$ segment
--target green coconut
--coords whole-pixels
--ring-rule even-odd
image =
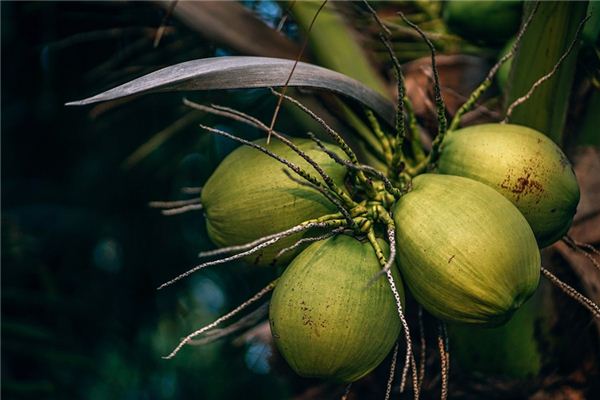
[[[397,340],[401,327],[393,294],[384,276],[369,286],[370,281],[381,268],[372,246],[347,235],[340,235],[311,245],[296,257],[282,275],[274,291],[270,307],[270,324],[275,343],[288,364],[300,375],[306,377],[316,377],[344,382],[352,382],[366,375],[382,362]],[[393,266],[392,271],[400,296],[405,299],[398,271]],[[381,242],[385,250],[389,249]]]
[[[443,13],[443,17],[448,27],[454,32],[468,40],[478,43],[497,45],[505,43],[510,37],[516,33],[520,25],[523,6],[522,1],[499,0],[477,1],[462,1],[452,0],[444,3]]]
[[[319,192],[292,180],[284,171],[284,165],[256,149],[246,146],[241,146],[227,156],[218,167],[208,180],[202,190],[201,199],[205,212],[208,235],[215,244],[220,247],[244,244],[268,235],[286,230],[304,221],[337,212],[335,206]],[[303,151],[316,161],[340,187],[344,187],[345,168],[336,163],[327,155],[318,149],[314,142],[304,139],[295,139],[294,143]],[[267,146],[265,138],[255,142],[301,167],[315,176],[319,176],[310,165],[285,144],[275,139]],[[297,234],[281,240],[246,260],[260,265],[270,264],[280,250],[291,245],[301,238],[303,234]],[[283,264],[303,249],[299,248],[282,256],[278,261]],[[332,150],[339,151],[334,146],[329,146]]]
[[[486,185],[467,178],[445,175],[424,174],[413,179],[413,190],[398,200],[392,210],[396,224],[397,248],[397,261],[403,278],[414,297],[428,312],[445,321],[493,326],[502,324],[532,295],[538,284],[540,272],[540,254],[532,231],[521,213],[504,197]]]
[[[580,197],[579,187],[570,162],[558,146],[549,138],[535,130],[523,126],[507,124],[483,124],[462,129],[448,133],[444,141],[438,169],[440,173],[467,177],[489,185],[510,200],[523,214],[531,226],[540,247],[544,247],[554,242],[567,232],[572,222]]]

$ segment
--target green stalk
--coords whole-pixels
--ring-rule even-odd
[[[391,166],[393,155],[392,147],[389,139],[382,130],[380,125],[377,119],[372,111],[367,109],[365,113],[373,131],[381,144],[383,155],[385,159],[388,168]]]
[[[362,139],[373,154],[383,161],[385,160],[383,149],[381,143],[368,125],[360,118],[342,101],[338,100],[336,104],[341,115],[340,116],[346,124],[354,129],[357,136]]]
[[[600,110],[600,89],[594,89],[591,95],[579,129],[579,136],[577,144],[581,146],[593,146],[600,147],[600,136],[598,133],[598,128],[600,125],[600,113],[597,111]]]
[[[541,306],[542,297],[539,291],[521,307],[505,325],[495,328],[485,328],[452,324],[448,326],[453,358],[460,367],[473,373],[481,373],[518,378],[524,378],[530,376],[536,376],[540,371],[542,363],[542,356],[535,330],[536,325],[543,325],[538,310]]]
[[[336,10],[334,3],[329,3],[322,10],[312,28],[309,39],[309,47],[312,55],[319,64],[349,76],[358,80],[375,90],[384,96],[389,98],[389,94],[383,81],[373,66],[369,63],[369,59],[359,42],[357,33]],[[301,28],[306,31],[309,25],[322,2],[318,1],[295,1],[290,11]]]
[[[507,105],[526,93],[538,79],[551,70],[572,42],[579,24],[585,16],[588,2],[562,2],[541,2],[536,16],[524,36],[519,49],[512,64],[510,75],[511,81]],[[561,143],[575,70],[579,45],[578,43],[554,76],[539,86],[530,98],[514,110],[509,122],[531,127],[544,133],[557,143]],[[534,4],[526,2],[524,15],[527,15]]]
[[[316,21],[312,27],[308,41],[312,58],[318,64],[357,79],[389,99],[390,95],[382,78],[375,67],[369,61],[369,57],[361,45],[358,32],[344,20],[343,16],[336,10],[336,4],[330,2],[321,11]],[[334,105],[341,109],[340,116],[348,125],[355,129],[359,137],[368,142],[380,160],[384,159],[382,147],[377,138],[367,125],[349,108],[340,100]],[[318,1],[295,1],[290,10],[299,26],[306,32],[315,14],[322,3]]]

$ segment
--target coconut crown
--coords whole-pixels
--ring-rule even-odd
[[[521,304],[532,295],[538,284],[540,272],[540,254],[532,231],[522,214],[505,198],[496,191],[481,183],[467,178],[444,175],[424,174],[413,179],[413,190],[401,198],[393,208],[397,240],[397,261],[403,278],[414,297],[429,312],[444,321],[488,325],[492,326],[504,323]]]
[[[556,241],[566,233],[572,222],[580,196],[579,187],[570,162],[558,146],[551,140],[540,132],[523,126],[507,124],[482,124],[447,133],[439,161],[438,173],[467,177],[482,182],[495,189],[512,202],[523,214],[532,228],[540,247],[544,247]]]
[[[371,279],[381,270],[374,250],[370,243],[363,243],[351,236],[339,235],[311,245],[296,257],[282,275],[276,286],[270,305],[270,320],[273,337],[278,348],[291,367],[301,376],[322,378],[346,382],[355,381],[372,371],[387,355],[396,341],[401,327],[393,295],[384,276],[372,283]],[[391,269],[403,302],[404,298],[401,279],[394,265]],[[385,252],[388,248],[382,240],[381,244]]]
[[[335,206],[320,193],[291,179],[294,173],[288,169],[290,175],[286,174],[281,163],[258,150],[247,146],[240,146],[226,157],[207,181],[202,191],[201,200],[205,210],[207,231],[212,241],[219,247],[244,244],[268,235],[283,231],[309,219],[336,212]],[[294,139],[295,144],[318,163],[322,168],[339,186],[343,187],[346,169],[332,160],[328,155],[318,149],[313,141],[305,139]],[[267,146],[266,139],[258,139],[256,143],[266,147],[271,151],[308,171],[314,171],[310,165],[283,142],[273,139]],[[271,264],[279,251],[293,244],[301,238],[303,234],[297,234],[281,240],[276,244],[271,246],[246,261],[262,265]],[[305,247],[300,247],[295,251],[289,252],[277,260],[279,264],[286,262]],[[331,150],[338,151],[337,147],[328,146]]]

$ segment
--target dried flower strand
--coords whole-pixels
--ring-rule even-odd
[[[262,249],[274,244],[283,238],[304,230],[312,228],[323,228],[339,226],[341,222],[334,220],[330,221],[318,223],[302,224],[273,236],[271,239],[261,243],[250,249],[241,253],[228,257],[207,262],[200,264],[164,283],[156,289],[160,290],[200,270],[208,267],[225,263],[239,259],[254,254]],[[346,221],[341,221],[342,225]]]
[[[541,271],[545,277],[549,280],[557,287],[570,297],[576,301],[584,307],[590,311],[595,318],[600,319],[600,307],[592,301],[572,287],[561,280],[545,268],[542,266]]]
[[[230,312],[224,315],[213,322],[195,331],[184,338],[180,342],[170,354],[161,358],[165,359],[171,359],[178,353],[180,349],[192,339],[197,336],[212,329],[222,323],[230,319],[263,297],[275,288],[277,282],[277,278],[262,289],[249,299]]]

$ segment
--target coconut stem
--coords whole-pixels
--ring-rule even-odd
[[[184,99],[184,104],[193,104],[195,108],[218,115],[224,116],[236,121],[244,123],[267,132],[270,128],[257,118],[237,110],[227,107],[212,104],[210,107],[188,101]],[[274,130],[270,133],[285,144],[306,161],[316,170],[330,188],[335,185],[332,179],[320,166],[320,165],[304,152],[297,147],[292,141],[279,132]]]
[[[364,109],[365,113],[373,131],[375,134],[381,145],[387,168],[391,168],[392,163],[393,153],[390,141],[386,134],[383,131],[377,119],[372,111],[368,109]]]
[[[417,368],[414,355],[411,351],[411,358],[410,360],[412,372],[412,374],[413,396],[414,400],[419,400],[420,394],[420,388],[418,380],[417,372]],[[401,381],[401,393],[404,389],[404,385]],[[406,380],[406,378],[404,382],[405,384]]]
[[[370,5],[367,0],[363,0],[363,2],[373,17],[376,22],[379,26],[381,31],[383,31],[387,37],[391,37],[391,32],[385,25],[381,20],[374,9]]]
[[[453,118],[449,128],[450,131],[456,130],[460,125],[462,117],[473,108],[483,93],[490,87],[497,72],[504,63],[514,56],[520,45],[522,38],[538,9],[539,5],[539,1],[537,1],[533,9],[521,27],[510,50],[491,68],[486,77],[482,82],[472,93],[464,104],[457,111]]]
[[[425,155],[420,138],[420,129],[419,129],[415,112],[409,97],[405,93],[404,99],[403,99],[406,111],[408,118],[408,124],[409,130],[411,134],[411,148],[415,161],[418,163],[425,159]]]
[[[586,21],[592,16],[588,15],[579,23],[573,39],[566,50],[559,59],[550,71],[535,81],[527,93],[513,101],[508,108],[504,119],[501,123],[507,123],[513,112],[516,107],[522,104],[529,99],[536,89],[543,83],[552,77],[558,70],[558,69],[569,55],[575,46],[579,41],[580,34]]]
[[[348,156],[352,163],[358,163],[357,157],[353,151],[344,140],[339,133],[338,133],[326,123],[323,119],[318,116],[298,100],[290,96],[278,92],[271,88],[271,92],[275,95],[285,99],[291,102],[307,114],[323,127],[328,134],[332,137],[335,142]],[[361,171],[357,175],[358,179],[369,188],[368,181]],[[314,136],[310,138],[314,140]]]
[[[382,181],[387,191],[397,199],[403,195],[403,191],[393,186],[391,182],[382,172],[371,166],[362,164],[355,164],[343,159],[335,153],[325,147],[321,141],[311,132],[306,133],[316,142],[320,149],[330,156],[334,161],[351,169],[364,172],[374,176]],[[372,184],[368,184],[370,188],[373,188]]]
[[[204,268],[236,260],[255,253],[264,248],[276,243],[281,239],[301,231],[313,228],[321,228],[338,227],[346,223],[344,220],[331,220],[326,222],[303,224],[297,225],[297,226],[277,234],[271,236],[269,240],[264,241],[250,249],[232,256],[207,262],[198,265],[159,286],[158,290],[170,285],[195,272]]]
[[[170,359],[174,357],[185,344],[195,337],[217,326],[221,323],[230,319],[249,306],[259,300],[275,288],[277,282],[277,278],[262,289],[249,299],[230,312],[224,315],[213,322],[190,334],[180,341],[180,342],[170,354],[161,358],[165,359]]]
[[[396,344],[393,351],[393,352],[388,379],[386,387],[385,400],[389,400],[390,399],[393,382],[395,376],[395,372],[399,348],[399,344],[397,342]]]
[[[542,267],[541,271],[548,280],[549,280],[566,294],[575,300],[579,303],[584,307],[590,311],[595,318],[600,319],[600,307],[585,296],[569,285],[562,281],[546,269]]]
[[[264,153],[278,161],[287,166],[303,178],[312,183],[319,186],[322,186],[322,183],[316,178],[295,164],[285,159],[274,153],[262,146],[255,143],[236,136],[227,132],[214,128],[203,125],[200,125],[200,127],[210,132],[226,137],[243,144],[256,149]]]

